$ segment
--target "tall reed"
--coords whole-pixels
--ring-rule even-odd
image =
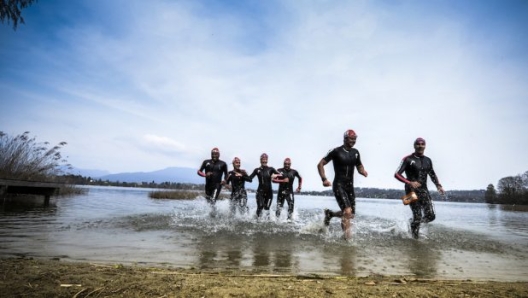
[[[55,177],[63,173],[63,169],[72,167],[67,162],[62,156],[60,150],[68,143],[62,142],[52,147],[48,142],[41,143],[37,142],[35,137],[30,137],[28,131],[13,137],[0,130],[0,178],[40,181],[53,181]]]

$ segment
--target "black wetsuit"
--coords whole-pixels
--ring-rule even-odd
[[[234,213],[237,207],[238,207],[240,213],[246,213],[248,208],[247,205],[247,193],[245,187],[245,181],[251,181],[249,177],[245,171],[238,171],[233,170],[228,173],[226,180],[226,184],[231,184],[232,190],[231,194],[230,201],[231,212]],[[237,176],[237,173],[243,175],[241,176]]]
[[[257,191],[256,197],[257,205],[257,215],[259,218],[263,210],[269,210],[271,205],[273,196],[272,183],[272,174],[279,174],[275,168],[266,166],[262,166],[255,169],[249,177],[251,181],[256,175],[259,180],[259,185]]]
[[[432,182],[437,186],[441,186],[438,178],[435,173],[431,159],[425,156],[419,156],[412,154],[403,158],[396,172],[395,177],[401,182],[405,183],[405,192],[409,193],[411,190],[415,192],[418,197],[418,200],[410,204],[413,215],[413,219],[411,225],[413,236],[418,237],[419,227],[421,222],[432,222],[435,218],[435,213],[433,203],[427,187],[427,175],[431,178]],[[412,181],[420,182],[421,186],[417,189],[413,189],[407,184]],[[406,177],[402,176],[404,172]]]
[[[287,169],[281,168],[276,170],[281,174],[283,178],[288,178],[290,182],[283,182],[279,184],[277,199],[277,203],[276,216],[279,217],[285,201],[286,200],[288,204],[288,218],[291,219],[293,213],[294,207],[294,195],[293,184],[296,177],[300,180],[303,180],[297,170],[293,169]]]
[[[218,160],[215,162],[211,159],[207,159],[209,160],[204,160],[199,170],[200,171],[206,173],[213,172],[210,176],[206,177],[205,190],[207,200],[210,204],[214,205],[220,193],[222,186],[221,184],[222,180],[222,176],[227,177],[227,165],[223,160]]]
[[[342,212],[346,208],[350,207],[352,210],[352,214],[355,214],[355,203],[354,180],[354,176],[355,168],[362,165],[359,152],[357,149],[353,148],[347,151],[344,145],[343,146],[337,147],[330,151],[328,153],[323,159],[327,162],[333,161],[333,166],[335,174],[332,187],[336,200]]]

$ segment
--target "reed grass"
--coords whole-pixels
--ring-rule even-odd
[[[68,143],[62,142],[52,147],[48,142],[41,143],[37,142],[35,137],[30,137],[28,131],[13,137],[0,130],[0,178],[37,181],[53,181],[55,177],[63,173],[62,169],[71,167],[62,156],[60,150]]]
[[[61,187],[57,190],[56,195],[61,196],[71,196],[84,194],[88,193],[88,189],[78,187],[72,184],[65,184],[65,185]]]

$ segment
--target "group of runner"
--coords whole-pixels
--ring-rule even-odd
[[[230,206],[231,212],[235,212],[238,209],[240,213],[245,213],[248,211],[247,202],[247,193],[245,187],[245,182],[251,182],[256,176],[258,179],[258,186],[256,194],[257,206],[257,217],[261,217],[263,210],[269,211],[273,198],[273,193],[272,182],[279,183],[277,201],[276,216],[279,217],[285,201],[288,203],[288,220],[292,220],[294,205],[294,194],[293,185],[296,178],[298,178],[298,186],[295,191],[300,193],[302,186],[302,178],[298,171],[291,168],[291,159],[287,157],[284,161],[284,167],[277,169],[268,165],[268,155],[264,152],[260,157],[260,166],[249,175],[245,170],[241,169],[241,160],[237,156],[233,160],[233,170],[228,171],[226,163],[219,159],[220,153],[218,148],[213,148],[211,152],[211,159],[204,160],[197,174],[206,178],[205,188],[206,198],[208,202],[213,207],[213,215],[215,212],[215,204],[221,189],[224,186],[231,189]]]
[[[206,198],[215,212],[215,204],[223,185],[231,189],[230,205],[232,213],[237,209],[243,213],[248,212],[247,201],[247,193],[245,189],[245,182],[250,182],[257,176],[259,182],[256,194],[257,208],[256,214],[259,219],[264,209],[269,212],[273,197],[272,182],[279,183],[277,202],[276,216],[279,217],[285,201],[288,203],[288,220],[291,220],[294,208],[294,196],[293,183],[298,177],[298,186],[295,192],[300,192],[303,180],[299,172],[291,168],[291,158],[284,159],[284,167],[278,169],[268,166],[268,155],[264,152],[260,157],[260,166],[249,175],[241,168],[241,161],[237,156],[233,160],[233,170],[228,171],[226,163],[219,159],[220,153],[219,148],[213,148],[211,152],[211,159],[204,160],[197,174],[206,178],[205,188]],[[348,129],[343,136],[343,145],[331,149],[316,165],[324,187],[331,187],[339,207],[339,211],[324,210],[324,223],[327,227],[333,217],[341,217],[341,226],[346,240],[351,239],[351,221],[355,215],[354,170],[366,178],[368,173],[362,164],[359,151],[353,148],[357,140],[357,135],[354,130]],[[409,204],[413,214],[411,221],[411,233],[414,238],[419,238],[420,223],[433,221],[435,217],[434,207],[427,186],[428,175],[441,195],[445,193],[434,170],[431,159],[424,155],[426,144],[424,138],[417,138],[414,142],[414,152],[403,158],[394,176],[398,180],[405,184],[406,198],[414,198],[409,201],[405,200],[404,204]],[[330,162],[333,162],[334,178],[332,183],[327,179],[324,166]]]

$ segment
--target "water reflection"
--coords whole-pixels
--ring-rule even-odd
[[[356,275],[357,271],[356,264],[356,254],[355,247],[344,247],[344,249],[342,249],[338,255],[339,259],[340,270],[339,273],[345,275]]]
[[[252,244],[253,266],[259,270],[288,272],[295,271],[294,253],[292,243],[296,243],[293,234],[280,235],[277,237],[273,237],[268,234],[261,234],[259,233],[252,236]]]
[[[496,204],[487,204],[488,212],[488,220],[492,225],[496,225],[498,222],[499,215],[499,211]]]
[[[24,195],[7,195],[1,198],[1,202],[0,212],[11,213],[23,213],[27,212],[56,210],[56,204],[52,200],[50,204],[46,205],[42,196]],[[43,213],[48,213],[47,211]]]
[[[282,248],[278,250],[277,250],[275,254],[275,262],[276,268],[285,271],[296,271],[291,269],[293,269],[292,256],[293,258],[292,251],[288,248]]]
[[[198,256],[198,267],[202,269],[213,268],[238,268],[243,264],[241,264],[243,257],[242,251],[244,249],[242,240],[236,237],[232,237],[232,235],[211,235],[209,236],[201,237],[196,246]]]
[[[528,205],[498,205],[501,210],[506,211],[515,211],[524,212],[528,212]]]
[[[269,245],[269,241],[266,242],[265,235],[257,235],[253,240],[253,266],[260,269],[265,268],[271,268],[270,263],[271,246]]]
[[[240,269],[245,268],[253,270],[273,272],[286,272],[295,271],[294,253],[290,243],[292,241],[283,241],[287,239],[278,239],[266,234],[259,233],[251,235],[235,235],[231,233],[220,233],[213,235],[202,237],[196,242],[197,266],[202,269],[221,268],[233,268]]]
[[[411,240],[409,245],[405,253],[408,257],[408,263],[410,272],[417,276],[426,277],[431,278],[437,276],[438,270],[438,264],[441,259],[441,256],[439,252],[432,249],[430,244],[422,241],[417,241]]]
[[[514,234],[525,235],[528,231],[528,227],[524,223],[526,216],[526,212],[528,212],[528,205],[509,205],[487,204],[488,212],[488,223],[490,228],[495,228],[501,226],[508,229]]]
[[[227,252],[228,266],[234,268],[239,268],[241,265],[242,257],[242,253],[241,249],[239,249],[229,248]]]

